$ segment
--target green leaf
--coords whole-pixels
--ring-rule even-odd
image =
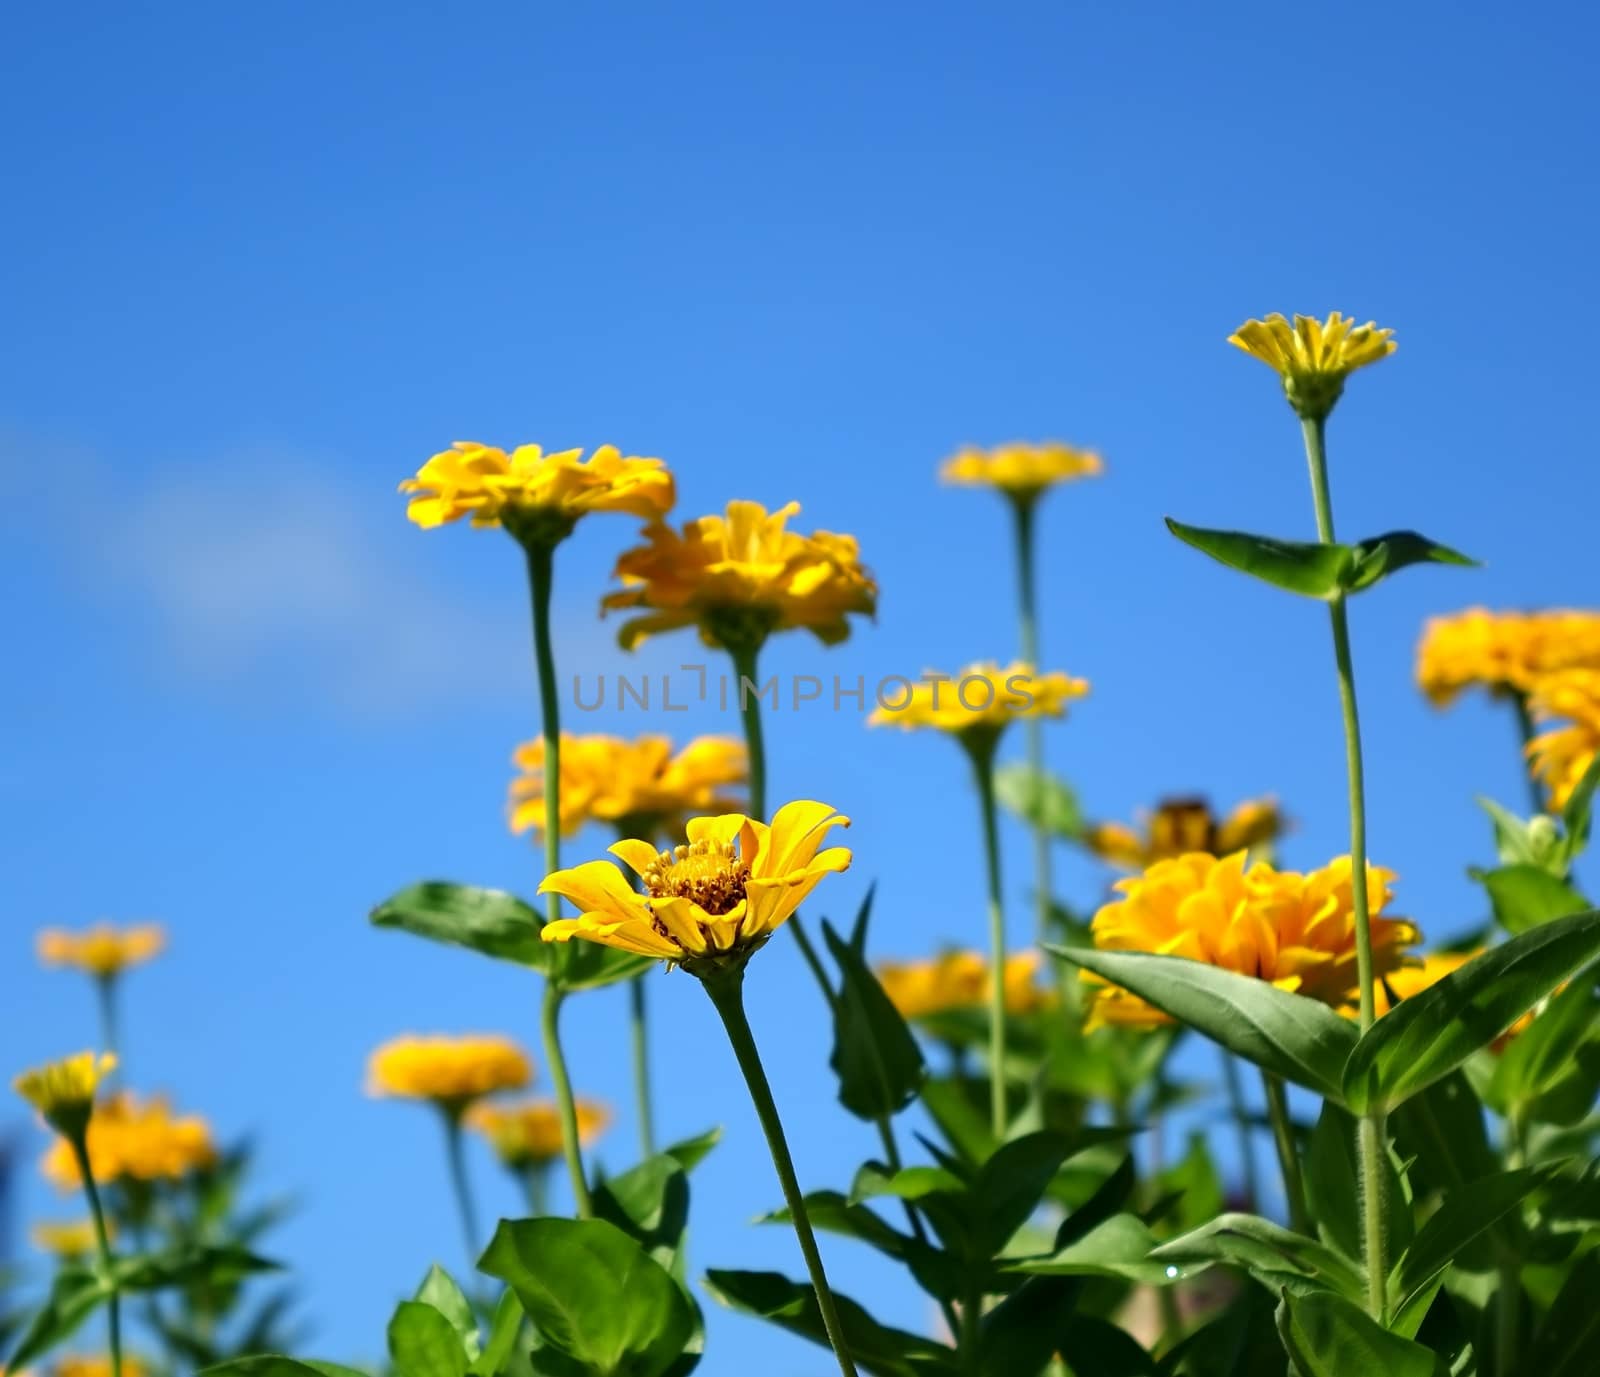
[[[1156,1285],[1164,1285],[1178,1279],[1184,1270],[1175,1264],[1153,1261],[1150,1255],[1159,1243],[1146,1224],[1137,1215],[1122,1213],[1113,1215],[1047,1256],[1020,1260],[1007,1268],[1010,1272],[1043,1275],[1086,1275],[1111,1277]]]
[[[1359,1037],[1355,1025],[1321,1002],[1278,989],[1268,982],[1179,957],[1142,953],[1049,947],[1051,953],[1137,995],[1164,1012],[1263,1069],[1335,1100],[1341,1099],[1341,1072]]]
[[[918,1042],[856,946],[840,937],[826,920],[822,925],[823,936],[841,972],[840,988],[833,1003],[834,1043],[830,1064],[838,1077],[840,1102],[851,1114],[871,1122],[897,1113],[913,1102],[928,1072]]]
[[[6,1370],[16,1372],[71,1336],[91,1313],[111,1295],[110,1287],[93,1272],[78,1266],[64,1265],[55,1274],[48,1296],[28,1324],[5,1365]]]
[[[493,1314],[487,1341],[469,1367],[474,1377],[495,1377],[505,1369],[522,1330],[525,1313],[515,1292],[508,1287],[502,1294]]]
[[[547,977],[559,988],[569,993],[603,988],[647,974],[658,963],[656,959],[596,943],[584,941],[574,941],[562,944],[545,944],[556,952]]]
[[[720,1143],[724,1130],[718,1125],[695,1137],[679,1141],[662,1149],[661,1155],[672,1157],[687,1171],[691,1171]]]
[[[1428,1348],[1386,1331],[1352,1302],[1328,1292],[1295,1297],[1284,1291],[1277,1314],[1279,1334],[1300,1377],[1436,1377],[1444,1377],[1444,1366]]]
[[[913,1334],[879,1324],[856,1302],[835,1291],[835,1301],[847,1349],[858,1369],[875,1377],[955,1377],[954,1350]],[[811,1284],[798,1283],[778,1273],[729,1270],[708,1271],[704,1284],[712,1296],[726,1307],[761,1317],[816,1344],[828,1347],[828,1338]]]
[[[390,1355],[399,1377],[468,1377],[469,1359],[461,1335],[450,1319],[432,1305],[419,1301],[403,1301],[396,1308],[389,1324],[387,1335]]]
[[[278,1264],[256,1256],[245,1249],[230,1245],[215,1246],[186,1245],[158,1254],[133,1255],[115,1260],[114,1270],[119,1290],[126,1292],[147,1292],[199,1283],[215,1286],[226,1285],[259,1273],[278,1270]]]
[[[469,1300],[459,1286],[446,1270],[435,1264],[430,1269],[414,1298],[418,1302],[429,1305],[443,1315],[460,1337],[469,1359],[477,1357],[479,1352],[479,1335],[477,1322]]]
[[[365,1377],[359,1370],[323,1360],[293,1358],[283,1355],[268,1354],[243,1357],[224,1362],[204,1369],[200,1377]]]
[[[1307,1203],[1323,1239],[1350,1258],[1361,1258],[1359,1174],[1356,1119],[1336,1104],[1325,1102],[1308,1144],[1304,1164],[1304,1182]],[[1412,1230],[1412,1208],[1392,1159],[1385,1152],[1382,1161],[1385,1189],[1385,1215],[1391,1248],[1403,1248],[1410,1242]]]
[[[501,1222],[478,1267],[514,1289],[544,1344],[587,1368],[599,1377],[660,1377],[678,1362],[694,1334],[695,1318],[687,1297],[672,1276],[633,1239],[607,1220],[536,1219]]]
[[[1085,824],[1078,798],[1066,782],[1047,770],[1036,771],[1024,762],[1010,762],[995,769],[994,783],[996,798],[1002,806],[1036,830],[1042,828],[1055,837],[1070,841],[1081,838]]]
[[[1165,524],[1177,538],[1224,564],[1284,590],[1329,601],[1343,593],[1343,582],[1352,563],[1352,551],[1344,545],[1285,541],[1253,534],[1188,526],[1169,517]]]
[[[1526,1107],[1559,1084],[1573,1069],[1573,1050],[1582,1043],[1600,1015],[1600,1005],[1592,980],[1580,980],[1553,996],[1538,1017],[1508,1044],[1497,1060],[1489,1094],[1492,1102],[1520,1116]]]
[[[448,943],[548,972],[555,949],[539,937],[545,920],[531,906],[510,893],[499,890],[441,882],[426,882],[407,887],[376,907],[369,916],[374,925],[396,928],[436,941]]]
[[[1600,911],[1549,922],[1488,951],[1406,1000],[1378,1020],[1359,1040],[1344,1069],[1344,1100],[1356,1113],[1395,1106],[1461,1065],[1472,1053],[1491,1042],[1553,990],[1600,956]]]
[[[1582,912],[1588,907],[1586,900],[1569,884],[1543,868],[1530,864],[1517,864],[1475,874],[1488,892],[1496,920],[1510,933],[1521,934],[1558,919]]]
[[[807,1214],[814,1229],[858,1240],[906,1266],[920,1286],[936,1299],[957,1299],[963,1296],[966,1273],[951,1256],[894,1228],[865,1204],[854,1203],[837,1191],[822,1190],[805,1195]],[[793,1219],[786,1206],[762,1216],[758,1222],[790,1225]]]
[[[1152,1261],[1176,1264],[1187,1274],[1202,1266],[1221,1263],[1242,1267],[1274,1290],[1286,1285],[1295,1290],[1327,1288],[1358,1300],[1364,1293],[1365,1281],[1354,1263],[1330,1247],[1257,1216],[1239,1213],[1226,1213],[1190,1233],[1152,1250]]]
[[[1083,1284],[1081,1278],[1066,1276],[1033,1276],[981,1317],[975,1370],[983,1374],[1038,1373],[1063,1348]],[[1099,1375],[1100,1367],[1089,1369]]]
[[[987,1259],[996,1256],[1034,1212],[1059,1168],[1073,1150],[1072,1141],[1059,1134],[1039,1131],[1003,1144],[981,1168],[970,1189],[968,1233],[975,1258]]]
[[[1080,1314],[1071,1317],[1066,1326],[1066,1336],[1059,1350],[1075,1372],[1102,1377],[1157,1377],[1161,1370],[1152,1356],[1123,1329],[1107,1320],[1092,1315]],[[1017,1372],[1015,1368],[995,1368],[996,1374]]]
[[[1569,866],[1586,848],[1589,838],[1592,819],[1593,798],[1600,787],[1600,755],[1591,763],[1571,793],[1562,811],[1564,830],[1563,858]]]
[[[1546,818],[1543,826],[1534,826],[1538,819],[1525,820],[1493,800],[1480,795],[1476,801],[1490,817],[1493,825],[1497,856],[1502,866],[1528,865],[1554,873],[1554,868],[1549,864],[1560,840]],[[1483,872],[1475,872],[1474,878],[1483,880]]]
[[[1589,1251],[1575,1261],[1536,1336],[1524,1370],[1539,1377],[1590,1377],[1594,1370],[1595,1354],[1600,1344],[1600,1305],[1595,1302],[1600,1293],[1600,1253]]]
[[[1388,533],[1359,542],[1352,550],[1352,562],[1344,585],[1349,592],[1361,591],[1403,568],[1422,563],[1430,563],[1472,567],[1479,567],[1479,562],[1413,531],[1402,530]]]

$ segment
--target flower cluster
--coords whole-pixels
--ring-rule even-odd
[[[172,1181],[216,1164],[217,1152],[208,1123],[199,1115],[175,1115],[169,1102],[159,1097],[141,1101],[125,1091],[97,1103],[87,1132],[87,1146],[91,1169],[98,1182],[136,1181],[143,1182]],[[41,1164],[45,1176],[63,1192],[81,1188],[82,1180],[77,1161],[65,1141],[54,1144]]]
[[[1100,822],[1087,827],[1082,838],[1083,845],[1100,858],[1117,867],[1130,870],[1144,869],[1157,861],[1197,852],[1221,857],[1237,851],[1254,851],[1268,846],[1282,836],[1287,825],[1273,798],[1244,801],[1225,817],[1219,819],[1204,799],[1165,799],[1136,827],[1117,822]]]
[[[991,962],[977,951],[951,949],[927,960],[902,962],[884,961],[875,968],[880,984],[898,1011],[909,1020],[984,1006],[990,995]],[[1004,1002],[1007,1013],[1021,1015],[1033,1012],[1049,1003],[1049,995],[1034,982],[1041,962],[1038,953],[1029,951],[1007,957],[1003,972]]]
[[[905,729],[934,728],[972,742],[993,740],[1011,721],[1026,717],[1065,717],[1068,702],[1088,695],[1088,681],[1059,672],[1039,673],[1020,660],[1002,668],[992,661],[972,664],[953,676],[926,672],[920,681],[908,687],[904,703],[881,704],[868,719],[871,726],[893,725]]]
[[[1296,313],[1292,323],[1277,312],[1262,319],[1249,319],[1227,341],[1278,372],[1288,401],[1303,418],[1323,420],[1339,399],[1347,374],[1388,357],[1396,348],[1392,329],[1380,328],[1373,322],[1357,326],[1353,320],[1333,311],[1325,322]]]
[[[1447,707],[1464,691],[1478,686],[1493,695],[1528,694],[1542,677],[1572,669],[1600,670],[1600,613],[1573,609],[1554,609],[1530,612],[1494,611],[1476,606],[1451,615],[1429,618],[1417,647],[1416,676],[1419,687],[1435,706]]]
[[[57,928],[46,929],[37,936],[36,945],[38,957],[44,965],[72,967],[100,979],[113,978],[126,968],[149,961],[164,950],[166,942],[164,929],[158,924],[141,924],[120,928],[108,922],[100,922],[79,933]]]
[[[445,1035],[413,1036],[398,1037],[378,1047],[370,1056],[368,1071],[368,1093],[374,1096],[425,1100],[457,1112],[475,1099],[500,1091],[522,1089],[533,1079],[533,1066],[527,1054],[510,1038],[488,1035],[449,1036]]]
[[[949,484],[992,487],[1017,501],[1030,502],[1049,487],[1084,478],[1101,476],[1105,467],[1099,455],[1058,442],[1029,443],[1015,442],[984,450],[969,446],[948,459],[940,469],[940,478]]]

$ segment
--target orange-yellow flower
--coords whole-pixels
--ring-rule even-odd
[[[22,1072],[13,1082],[16,1092],[36,1108],[47,1123],[69,1138],[82,1134],[90,1119],[99,1085],[116,1067],[116,1059],[113,1054],[86,1051]]]
[[[549,1163],[560,1157],[563,1151],[561,1120],[558,1105],[552,1100],[533,1099],[515,1103],[482,1102],[472,1107],[465,1118],[467,1126],[481,1133],[504,1164],[515,1169]],[[604,1132],[611,1120],[610,1108],[596,1100],[578,1096],[575,1105],[580,1145],[587,1147]]]
[[[1295,314],[1292,325],[1281,313],[1246,321],[1227,341],[1277,371],[1290,404],[1304,417],[1318,419],[1325,417],[1339,399],[1347,374],[1387,357],[1396,349],[1392,329],[1381,329],[1373,322],[1360,325],[1334,311],[1324,324],[1315,318]]]
[[[98,1183],[128,1180],[147,1182],[179,1179],[189,1173],[214,1166],[218,1155],[206,1120],[198,1115],[174,1115],[168,1102],[160,1097],[142,1102],[123,1092],[98,1103],[86,1135],[91,1168]],[[58,1188],[67,1192],[81,1187],[82,1180],[75,1157],[66,1142],[58,1141],[43,1158],[42,1173]]]
[[[1157,861],[1195,852],[1218,856],[1265,847],[1282,835],[1287,825],[1273,798],[1243,801],[1225,818],[1219,820],[1204,799],[1175,798],[1163,800],[1138,828],[1113,821],[1094,824],[1084,832],[1083,844],[1097,856],[1115,866],[1131,870],[1143,869]]]
[[[740,802],[730,791],[747,780],[746,748],[735,739],[716,736],[697,737],[675,754],[669,737],[648,734],[630,740],[608,735],[561,734],[559,801],[563,836],[575,834],[586,822],[599,821],[627,828],[632,836],[681,836],[683,823],[691,814],[729,811]],[[510,822],[513,832],[544,831],[544,744],[541,737],[518,747],[512,759],[523,773],[510,785]]]
[[[615,864],[599,860],[548,875],[539,893],[556,893],[574,903],[580,915],[545,925],[544,940],[566,941],[576,937],[675,963],[698,975],[743,964],[795,911],[826,874],[844,871],[853,859],[843,846],[819,850],[831,829],[848,825],[848,820],[823,803],[796,800],[779,808],[770,825],[740,814],[692,818],[687,825],[688,844],[660,852],[646,841],[625,838],[608,849],[642,878],[643,892],[635,891]]]
[[[624,588],[605,597],[602,609],[640,611],[621,626],[618,640],[630,650],[650,635],[696,625],[705,644],[735,651],[757,648],[773,631],[806,629],[828,645],[848,638],[850,615],[874,615],[878,587],[860,560],[858,544],[852,536],[819,531],[807,536],[785,528],[800,506],[792,502],[772,512],[756,502],[730,501],[725,515],[710,515],[685,523],[681,534],[658,520],[645,529],[645,543],[623,553],[614,570]]]
[[[1562,809],[1600,752],[1600,669],[1574,669],[1552,674],[1535,681],[1528,699],[1530,714],[1540,723],[1564,720],[1567,724],[1539,734],[1526,749],[1535,775],[1546,785],[1551,809]]]
[[[869,718],[869,726],[894,725],[905,729],[932,728],[948,732],[970,742],[993,740],[1011,721],[1028,717],[1064,717],[1068,702],[1088,695],[1089,682],[1059,672],[1039,673],[1020,660],[1002,668],[991,661],[974,664],[951,676],[927,672],[916,684],[908,684],[903,694],[880,693],[879,706]]]
[[[166,938],[163,928],[157,924],[141,924],[120,928],[108,922],[100,922],[81,932],[52,928],[42,931],[37,938],[37,953],[42,963],[48,966],[69,966],[101,979],[113,977],[127,967],[148,961],[164,950]]]
[[[108,1355],[94,1355],[66,1354],[55,1358],[53,1377],[112,1377],[113,1367]],[[124,1352],[121,1356],[121,1367],[122,1377],[146,1377],[150,1370],[145,1363]]]
[[[1356,946],[1350,857],[1339,857],[1322,869],[1306,873],[1279,871],[1260,861],[1247,870],[1245,852],[1221,858],[1195,853],[1157,862],[1140,875],[1117,881],[1120,898],[1099,909],[1092,922],[1093,942],[1101,949],[1176,955],[1268,981],[1279,987],[1341,1007],[1357,984]],[[1419,935],[1409,920],[1380,916],[1390,897],[1391,872],[1368,865],[1368,886],[1375,974],[1382,978],[1399,969]],[[1089,1024],[1155,1025],[1171,1021],[1135,995],[1086,977],[1096,988]]]
[[[940,479],[949,484],[993,487],[1015,499],[1030,501],[1048,487],[1084,478],[1101,476],[1105,467],[1099,455],[1058,442],[1029,443],[1015,442],[985,450],[973,447],[966,447],[944,462],[940,470]]]
[[[884,991],[904,1018],[915,1019],[963,1009],[985,1007],[989,998],[990,962],[984,955],[972,950],[947,950],[928,960],[907,962],[884,961],[877,966],[876,973]],[[1029,951],[1007,957],[1003,977],[1006,1012],[1019,1015],[1035,1011],[1046,1003],[1049,995],[1034,983],[1040,963],[1038,953]]]
[[[500,1091],[524,1088],[533,1079],[533,1066],[527,1054],[510,1038],[491,1035],[406,1035],[378,1046],[369,1059],[367,1092],[373,1096],[428,1100],[456,1113],[480,1097]]]
[[[1426,623],[1417,648],[1416,675],[1418,685],[1436,707],[1448,707],[1462,691],[1479,686],[1495,696],[1527,693],[1539,678],[1567,669],[1600,670],[1600,613],[1574,609],[1552,609],[1532,612],[1500,611],[1475,606],[1451,615],[1431,618]]]
[[[31,1227],[30,1236],[36,1248],[66,1260],[80,1259],[93,1254],[99,1246],[93,1218],[70,1221],[38,1221]],[[115,1238],[114,1220],[106,1219],[108,1238]]]
[[[580,517],[591,512],[620,512],[649,520],[663,517],[675,503],[675,488],[672,476],[660,459],[625,456],[614,446],[601,446],[586,460],[582,448],[547,453],[537,445],[522,445],[509,452],[475,442],[456,442],[451,448],[431,456],[414,477],[401,481],[400,492],[413,494],[407,508],[408,519],[422,528],[433,528],[468,517],[476,528],[504,526],[515,536],[551,543],[565,536]]]

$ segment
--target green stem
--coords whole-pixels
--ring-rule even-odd
[[[95,981],[99,1018],[102,1050],[118,1057],[118,1064],[113,1074],[120,1075],[119,1025],[116,1000],[116,976],[112,974],[98,976]]]
[[[1034,673],[1040,672],[1036,591],[1034,497],[1013,498],[1019,589],[1019,640],[1021,656]],[[1051,838],[1047,821],[1042,807],[1034,821],[1033,834],[1034,851],[1036,942],[1041,946],[1049,939],[1052,889]],[[1025,720],[1028,763],[1037,797],[1042,797],[1045,770],[1042,717],[1034,714]]]
[[[997,1143],[1004,1141],[1007,1123],[1005,970],[1006,942],[993,770],[994,741],[968,743],[979,793],[986,867],[987,901],[990,935],[990,1027],[989,1047],[991,1102],[991,1129]]]
[[[843,1377],[857,1377],[846,1343],[776,1106],[745,1011],[742,995],[743,971],[735,969],[717,973],[702,982],[723,1023],[764,1132],[791,1219],[813,1286],[822,1320]]]
[[[108,1330],[112,1377],[122,1377],[122,1361],[120,1294],[115,1279],[113,1260],[105,1214],[97,1185],[94,1179],[84,1129],[73,1135],[69,1140],[78,1164],[94,1226],[100,1267],[110,1288],[108,1303]]]
[[[894,1132],[892,1118],[888,1115],[881,1115],[875,1121],[884,1151],[886,1164],[893,1175],[901,1170],[902,1162]],[[910,1200],[903,1200],[903,1205],[909,1228],[916,1242],[926,1247],[931,1243],[916,1203]],[[958,1317],[954,1306],[948,1299],[940,1298],[939,1305],[952,1336],[959,1332]]]
[[[1521,757],[1522,769],[1526,779],[1532,813],[1537,815],[1548,811],[1548,802],[1538,777],[1533,772],[1525,750],[1535,737],[1535,725],[1529,709],[1527,694],[1514,690],[1511,694],[1519,737],[1523,749]]]
[[[1374,978],[1367,872],[1366,824],[1362,748],[1345,597],[1341,594],[1330,601],[1329,608],[1346,748],[1350,825],[1351,881],[1360,992],[1359,1026],[1364,1033],[1375,1021]],[[1381,1324],[1386,1312],[1386,1279],[1384,1197],[1380,1166],[1384,1149],[1382,1111],[1370,1111],[1360,1122],[1358,1140],[1368,1309]],[[1325,444],[1325,418],[1307,417],[1302,421],[1319,541],[1330,545],[1335,539]]]
[[[1278,1076],[1262,1071],[1262,1081],[1283,1181],[1291,1227],[1298,1233],[1314,1238],[1313,1227],[1306,1204],[1303,1174],[1294,1135],[1284,1083]]]
[[[559,1013],[564,997],[557,986],[547,980],[544,990],[541,1019],[544,1051],[561,1122],[563,1155],[569,1175],[578,1217],[586,1219],[592,1215],[592,1204],[582,1164],[576,1107],[566,1062],[559,1038]]]
[[[1236,1058],[1225,1050],[1219,1048],[1230,1111],[1236,1130],[1243,1185],[1252,1210],[1259,1209],[1262,1200],[1253,1144],[1253,1132]]]
[[[528,1164],[524,1171],[523,1178],[531,1217],[541,1217],[548,1215],[548,1163],[544,1161],[536,1161]]]
[[[447,1164],[465,1243],[469,1265],[475,1266],[480,1255],[480,1250],[475,1223],[475,1209],[464,1157],[460,1110],[446,1108],[443,1112],[446,1143]]]
[[[752,646],[730,651],[737,680],[736,691],[749,760],[749,793],[751,816],[768,822],[766,784],[766,761],[759,692],[745,693],[745,680],[759,690],[757,671],[758,648]],[[784,925],[793,935],[804,960],[831,1007],[835,997],[829,977],[797,912]]]
[[[655,1155],[653,1110],[649,1072],[648,1051],[647,1001],[643,976],[629,980],[631,1040],[636,1114],[642,1154],[646,1159]]]

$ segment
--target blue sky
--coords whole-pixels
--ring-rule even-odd
[[[1510,721],[1476,701],[1437,716],[1411,688],[1412,644],[1424,616],[1468,604],[1592,603],[1593,167],[1592,12],[1449,5],[1310,7],[572,5],[168,5],[17,9],[5,21],[11,69],[0,93],[14,208],[1,228],[8,326],[0,351],[0,559],[14,654],[1,681],[0,823],[10,844],[1,1061],[13,1066],[83,1045],[91,1035],[89,992],[32,964],[34,929],[106,916],[166,921],[173,950],[128,988],[129,1075],[262,1140],[266,1178],[305,1202],[277,1249],[301,1274],[322,1357],[375,1355],[389,1306],[437,1257],[460,1266],[433,1127],[420,1112],[360,1095],[367,1049],[401,1030],[501,1029],[534,1039],[535,985],[524,973],[367,928],[370,904],[423,875],[533,889],[534,859],[501,825],[508,752],[536,727],[523,589],[510,543],[490,535],[408,529],[394,482],[451,439],[621,446],[671,463],[687,517],[740,497],[803,503],[802,523],[856,533],[883,587],[879,620],[834,651],[791,637],[768,657],[777,672],[876,677],[1015,652],[1012,573],[999,503],[935,484],[936,463],[958,444],[1055,435],[1102,451],[1108,476],[1051,498],[1043,514],[1044,659],[1093,680],[1094,694],[1048,742],[1095,815],[1121,817],[1166,791],[1278,795],[1299,823],[1288,858],[1316,865],[1344,848],[1341,740],[1323,616],[1206,563],[1167,537],[1161,515],[1305,536],[1312,520],[1295,424],[1267,371],[1223,343],[1248,314],[1340,309],[1396,328],[1398,355],[1354,380],[1330,435],[1340,531],[1419,527],[1486,560],[1484,571],[1417,571],[1354,610],[1377,859],[1400,872],[1399,908],[1445,938],[1481,915],[1463,867],[1489,854],[1474,792],[1521,801]],[[876,878],[880,950],[911,955],[982,932],[975,806],[958,753],[940,740],[867,732],[849,707],[772,720],[774,794],[825,798],[854,816],[855,870],[824,888],[816,911],[846,914]],[[799,1269],[790,1237],[747,1225],[779,1195],[708,1005],[684,978],[655,982],[664,1133],[727,1124],[727,1143],[696,1177],[696,1264]],[[874,1143],[833,1114],[821,1010],[788,942],[752,970],[757,1023],[808,1185],[841,1184]],[[560,553],[557,626],[564,675],[701,659],[689,638],[625,659],[593,611],[633,523],[596,517]],[[626,1103],[624,1000],[615,992],[572,1004],[568,1038],[582,1088]],[[714,1313],[708,1371],[816,1372],[821,1356],[758,1324]],[[922,1322],[920,1303],[854,1249],[827,1247],[836,1280],[892,1321]],[[1024,838],[1007,832],[1012,930],[1027,932]],[[734,730],[732,718],[616,717],[622,729]],[[1087,904],[1105,876],[1064,856],[1061,882]],[[602,1156],[625,1166],[633,1139],[625,1113]],[[513,1200],[480,1156],[480,1190],[497,1210]],[[29,1182],[29,1212],[70,1210]]]

